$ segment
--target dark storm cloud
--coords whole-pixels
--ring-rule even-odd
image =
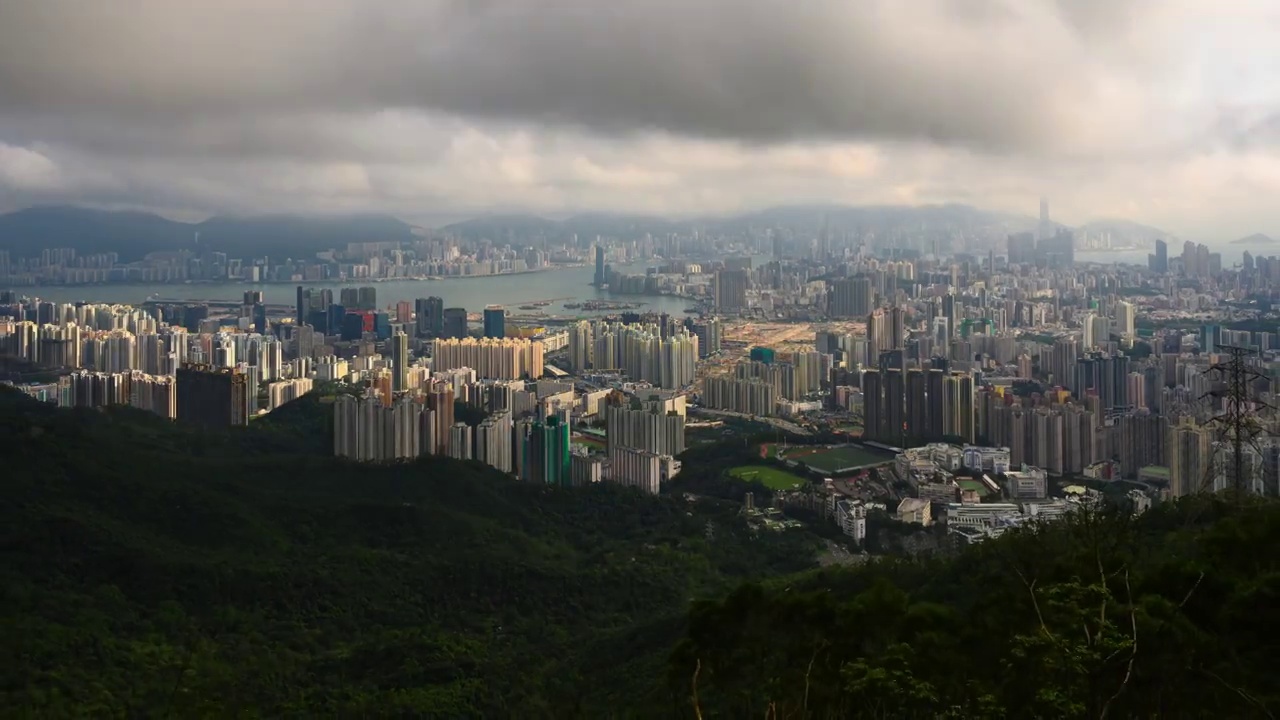
[[[188,124],[213,116],[371,112],[392,107],[476,118],[575,127],[608,134],[658,130],[683,135],[765,142],[799,139],[918,139],[996,149],[1034,149],[1071,141],[1096,80],[1087,69],[1062,63],[1086,34],[1106,21],[1105,3],[979,0],[808,0],[796,4],[767,0],[510,0],[486,2],[315,0],[309,3],[147,0],[89,3],[78,0],[0,0],[0,112],[113,112]]]

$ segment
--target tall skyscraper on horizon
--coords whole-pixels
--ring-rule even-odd
[[[595,287],[600,288],[606,284],[605,253],[605,249],[598,242],[595,247],[595,255],[594,259],[595,263],[594,283]]]
[[[1037,238],[1038,241],[1047,240],[1053,236],[1052,224],[1049,214],[1049,202],[1047,198],[1041,197],[1040,202],[1040,207],[1039,224]]]
[[[1160,238],[1155,241],[1155,253],[1148,256],[1149,268],[1152,272],[1167,273],[1169,268],[1168,261],[1168,243]]]

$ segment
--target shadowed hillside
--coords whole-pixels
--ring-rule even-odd
[[[199,433],[131,408],[58,410],[0,387],[0,456],[5,492],[0,508],[0,575],[6,651],[0,669],[0,701],[12,717],[62,717],[1031,718],[1274,718],[1280,690],[1273,668],[1280,657],[1280,506],[1274,500],[1189,499],[1142,515],[1082,514],[1043,528],[1016,531],[940,560],[878,560],[860,569],[812,570],[817,538],[803,531],[754,534],[739,521],[735,502],[647,496],[611,485],[569,490],[521,483],[478,464],[431,457],[403,465],[361,466],[317,454],[310,434],[327,423],[322,404],[305,398],[239,432]],[[713,452],[685,456],[691,479],[723,473]]]
[[[617,692],[658,716],[672,711],[674,697],[662,690],[666,653],[683,631],[682,617],[691,599],[727,591],[740,580],[810,567],[815,541],[803,533],[756,539],[739,523],[733,506],[651,497],[617,486],[562,489],[520,483],[480,465],[438,458],[389,467],[362,466],[285,450],[288,433],[274,427],[267,442],[255,427],[231,436],[201,436],[129,407],[102,411],[53,409],[0,387],[0,432],[21,441],[2,445],[6,497],[0,514],[6,646],[2,703],[19,716],[278,716],[601,717]]]

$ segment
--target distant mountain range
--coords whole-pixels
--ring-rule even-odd
[[[1231,244],[1236,245],[1251,245],[1251,246],[1275,244],[1277,241],[1269,236],[1261,233],[1257,233],[1232,241]]]
[[[149,213],[126,211],[107,211],[70,206],[38,206],[0,216],[0,250],[8,250],[13,257],[36,257],[46,248],[73,248],[82,254],[118,252],[122,261],[133,261],[153,252],[203,247],[235,257],[311,258],[318,252],[355,242],[376,241],[407,241],[412,239],[414,227],[394,217],[381,215],[314,217],[279,215],[244,217],[216,216],[199,223],[178,222]]]
[[[122,261],[135,261],[152,252],[200,247],[235,257],[310,258],[319,252],[357,242],[405,242],[420,236],[423,230],[389,215],[302,216],[296,215],[216,216],[199,223],[178,222],[145,212],[99,210],[73,206],[38,206],[0,216],[0,248],[15,257],[38,256],[46,248],[70,247],[83,254],[118,252]],[[813,235],[822,232],[872,234],[881,239],[910,235],[1000,234],[1033,230],[1039,221],[1030,216],[988,211],[963,204],[922,206],[866,206],[810,205],[782,206],[744,214],[675,221],[654,216],[589,212],[558,221],[530,214],[487,215],[445,226],[441,231],[462,238],[518,243],[535,240],[592,242],[597,236],[627,239],[697,231],[711,235],[784,228],[794,233]],[[1172,237],[1159,229],[1122,220],[1101,220],[1080,228],[1147,240]]]
[[[596,236],[617,237],[639,237],[647,234],[657,237],[676,232],[735,233],[753,229],[786,228],[796,233],[817,234],[825,228],[832,232],[852,231],[885,234],[907,232],[1003,230],[1013,232],[1033,229],[1038,221],[1029,217],[983,210],[966,205],[894,206],[797,205],[777,207],[738,215],[700,218],[678,221],[652,216],[626,214],[590,213],[555,221],[534,215],[498,215],[484,216],[446,226],[443,230],[463,237],[502,240],[513,237],[542,237],[566,239],[575,235],[589,241]]]

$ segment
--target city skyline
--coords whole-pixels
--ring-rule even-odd
[[[99,10],[58,1],[6,6],[0,32],[0,211],[47,202],[147,209],[182,218],[257,212],[386,212],[427,225],[493,212],[522,211],[556,216],[585,211],[637,212],[670,217],[727,214],[788,203],[903,204],[961,203],[1023,214],[1043,195],[1052,199],[1055,219],[1072,226],[1098,218],[1122,217],[1198,240],[1225,240],[1259,232],[1280,235],[1280,218],[1264,199],[1280,188],[1274,129],[1278,99],[1266,79],[1280,63],[1275,30],[1280,8],[1250,0],[1223,10],[1202,2],[1026,2],[1012,8],[993,0],[897,4],[817,2],[798,12],[772,3],[705,0],[690,8],[665,2],[620,3],[606,13],[583,12],[572,2],[472,7],[443,3],[321,1],[305,14],[273,4],[131,2]]]

